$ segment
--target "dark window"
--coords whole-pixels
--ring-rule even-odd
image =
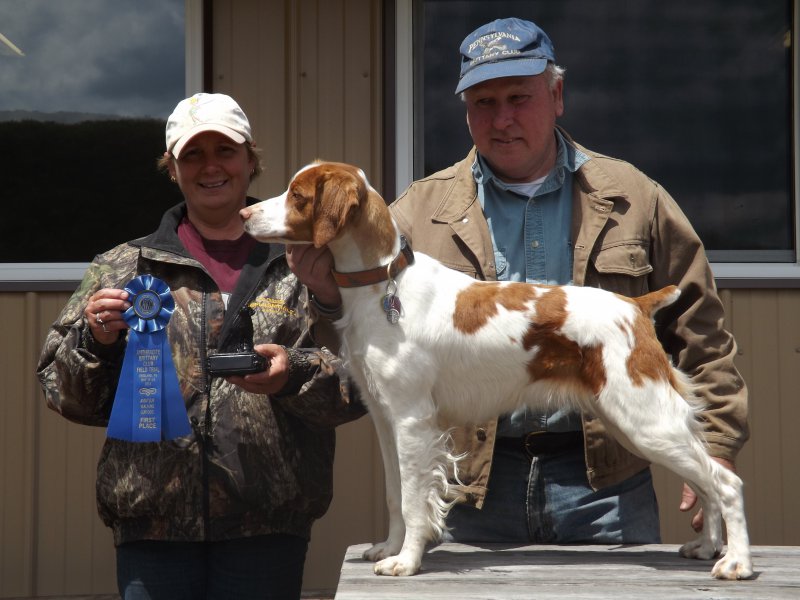
[[[184,0],[71,0],[62,3],[49,0],[4,0],[0,5],[0,129],[4,185],[0,194],[4,215],[0,222],[0,263],[33,263],[88,262],[98,253],[127,240],[144,235],[156,227],[165,208],[180,201],[180,195],[165,175],[156,172],[156,160],[164,151],[164,129],[166,118],[185,92]]]
[[[756,262],[795,262],[795,217],[792,94],[792,5],[792,0],[673,0],[669,2],[630,2],[623,0],[581,0],[469,1],[423,0],[414,6],[415,88],[417,92],[416,131],[425,132],[415,138],[415,179],[461,160],[471,145],[465,123],[463,103],[453,94],[459,73],[458,47],[465,36],[477,27],[496,18],[515,16],[537,22],[554,42],[558,64],[565,68],[565,116],[559,121],[580,145],[629,161],[663,185],[681,205],[702,238],[713,261]]]

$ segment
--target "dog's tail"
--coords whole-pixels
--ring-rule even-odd
[[[680,289],[674,285],[670,285],[658,290],[632,299],[642,313],[652,321],[654,315],[660,310],[674,303],[681,294]],[[700,413],[707,405],[696,393],[696,386],[687,375],[677,369],[670,363],[669,367],[671,375],[669,379],[671,387],[691,406],[697,419]],[[700,426],[698,421],[696,428]]]
[[[677,300],[681,293],[678,287],[674,285],[670,285],[661,289],[632,299],[646,316],[651,317],[660,310],[672,304]]]

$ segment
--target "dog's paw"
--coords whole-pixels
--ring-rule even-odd
[[[420,565],[420,561],[408,558],[400,555],[390,557],[380,561],[375,564],[374,569],[375,574],[379,575],[402,576],[408,576],[413,575],[418,572]]]
[[[401,546],[392,544],[388,539],[387,541],[380,543],[374,545],[362,554],[362,558],[367,561],[376,562],[398,554]]]
[[[712,542],[702,536],[685,544],[678,550],[681,557],[703,560],[708,560],[720,555],[720,549],[716,548]]]
[[[745,579],[751,578],[753,574],[751,557],[747,554],[743,556],[739,556],[729,551],[726,555],[715,564],[712,570],[712,576],[718,579],[732,580]]]

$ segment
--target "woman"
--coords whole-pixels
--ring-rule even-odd
[[[170,441],[140,443],[107,438],[98,464],[97,493],[99,514],[115,535],[119,590],[123,598],[298,598],[312,522],[323,515],[331,499],[334,426],[363,415],[363,406],[354,398],[340,363],[326,350],[314,348],[304,289],[288,267],[281,247],[259,243],[244,233],[239,211],[245,206],[247,187],[260,170],[247,118],[233,99],[221,94],[198,94],[180,102],[166,124],[167,149],[160,163],[180,189],[186,201],[165,212],[158,231],[97,256],[47,337],[37,371],[50,407],[74,422],[98,426],[108,425],[128,336],[128,325],[122,316],[132,300],[123,288],[138,275],[150,274],[169,286],[176,307],[165,329],[192,432]],[[263,372],[218,378],[208,372],[207,357],[218,352],[237,351],[255,342],[254,350],[268,360]],[[305,253],[311,264],[320,257]]]

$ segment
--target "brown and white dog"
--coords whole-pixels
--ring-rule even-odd
[[[674,369],[657,340],[650,315],[677,299],[679,290],[673,286],[632,299],[594,288],[476,281],[420,253],[413,254],[404,244],[384,202],[359,168],[339,163],[314,163],[297,172],[285,193],[241,211],[246,231],[259,240],[330,247],[343,302],[343,316],[334,323],[341,337],[341,352],[361,391],[376,426],[384,462],[390,523],[388,539],[364,552],[380,575],[412,575],[418,571],[427,542],[440,537],[450,505],[447,499],[448,436],[437,425],[439,415],[453,423],[482,422],[527,404],[568,403],[603,420],[608,430],[630,451],[673,470],[694,488],[702,502],[706,522],[701,536],[680,547],[684,557],[709,559],[722,553],[721,517],[728,528],[728,551],[712,568],[713,577],[738,580],[753,575],[740,477],[710,459],[699,431],[696,402],[685,375]]]

